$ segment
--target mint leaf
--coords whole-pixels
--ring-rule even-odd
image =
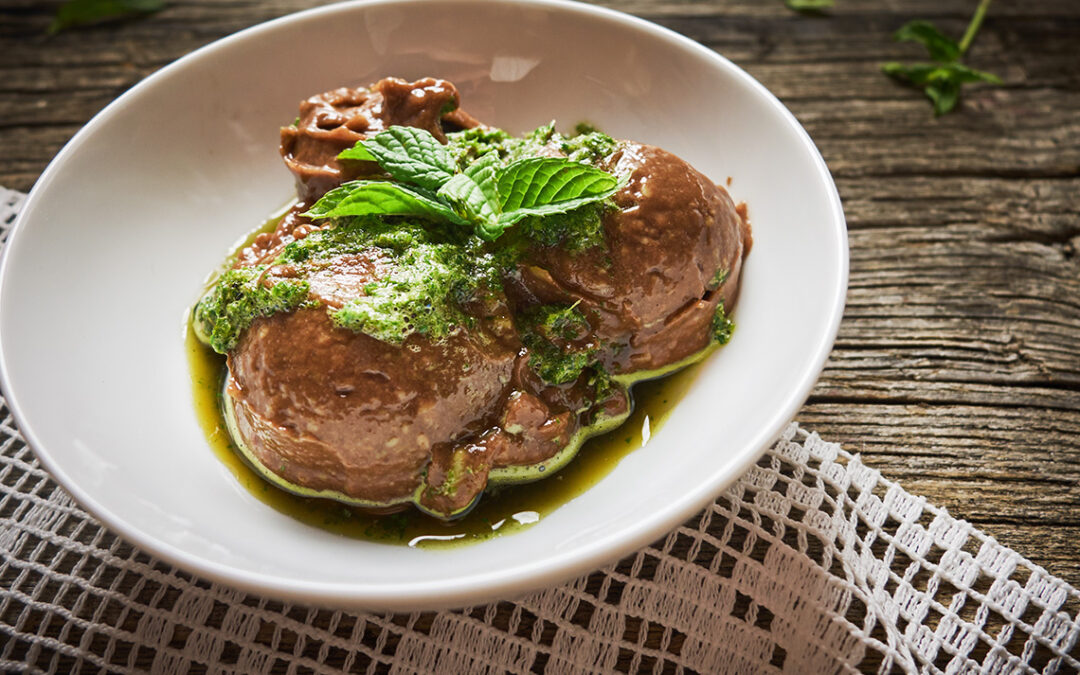
[[[947,113],[953,109],[958,101],[960,90],[960,86],[958,82],[951,80],[946,80],[929,84],[925,87],[924,92],[933,104],[935,116],[939,116]]]
[[[609,198],[622,186],[622,182],[611,174],[595,168],[560,158],[538,157],[515,162],[500,172],[497,189],[500,197],[502,213],[499,217],[499,225],[504,229],[528,216],[541,216],[564,213],[590,203]]]
[[[355,160],[362,161],[378,161],[376,157],[364,147],[362,139],[356,143],[353,147],[342,151],[337,155],[337,159]],[[297,123],[293,123],[295,127],[299,121],[297,117]]]
[[[326,194],[303,215],[316,219],[335,218],[346,216],[391,215],[413,216],[446,220],[459,225],[471,224],[433,194],[423,189],[385,181],[359,180],[345,183]]]
[[[941,64],[934,64],[922,63],[906,65],[896,62],[882,63],[882,71],[891,77],[921,86],[927,84],[930,80],[932,75],[942,69]]]
[[[944,35],[930,22],[917,20],[907,23],[894,33],[893,38],[897,41],[913,41],[923,44],[933,60],[943,63],[949,63],[959,58],[961,54],[959,46],[956,41]]]
[[[540,217],[566,213],[581,207],[607,198],[614,194],[622,185],[618,185],[614,188],[601,194],[587,196],[555,202],[537,205],[533,207],[516,209],[502,213],[499,217],[499,224],[502,230],[529,216],[536,216]]]
[[[445,203],[449,203],[460,217],[472,223],[481,224],[493,221],[498,218],[497,204],[488,200],[480,186],[472,179],[464,174],[457,174],[438,191],[437,196]]]
[[[1002,80],[997,76],[991,73],[970,68],[959,63],[954,63],[947,66],[953,79],[960,83],[986,82],[999,85],[1002,84]]]
[[[483,193],[487,200],[497,207],[502,207],[499,199],[497,185],[500,167],[500,154],[496,151],[492,151],[479,158],[465,169],[464,174],[474,181]]]
[[[492,151],[466,169],[465,173],[456,175],[440,189],[437,196],[453,204],[458,215],[473,222],[478,237],[493,242],[508,228],[526,217],[560,214],[609,197],[622,186],[619,180],[609,173],[564,158],[536,157],[517,161],[502,169],[498,169],[498,155]]]
[[[802,12],[821,12],[822,10],[831,8],[835,5],[834,0],[785,0],[785,5],[792,10]]]
[[[503,211],[538,208],[584,197],[591,197],[591,202],[611,195],[619,186],[619,180],[611,174],[598,169],[561,158],[547,157],[534,157],[512,163],[499,173],[497,189]]]
[[[905,65],[897,63],[882,64],[882,71],[892,77],[922,87],[926,95],[933,103],[935,115],[939,116],[948,113],[954,108],[958,101],[962,83],[987,82],[994,84],[1001,84],[1001,80],[994,74],[969,68],[959,63],[937,64],[919,64]]]
[[[437,197],[451,204],[459,215],[472,222],[484,233],[491,234],[490,225],[497,222],[500,208],[497,190],[497,177],[499,157],[497,152],[489,152],[468,167],[464,173],[455,175],[438,190]]]
[[[142,14],[147,14],[161,10],[165,5],[164,0],[70,0],[59,7],[53,20],[46,31],[50,34],[54,34],[71,27],[107,20],[122,18]]]
[[[455,171],[454,161],[444,146],[427,131],[416,127],[393,126],[369,138],[360,140],[354,148],[346,150],[338,155],[338,159],[374,160],[397,181],[409,183],[432,190],[437,190],[452,177]]]
[[[913,41],[924,45],[934,63],[903,64],[894,62],[881,64],[882,71],[888,76],[922,89],[933,105],[935,115],[940,116],[954,109],[958,101],[963,84],[982,82],[1001,85],[1001,79],[990,73],[973,69],[959,62],[970,47],[982,24],[991,0],[981,0],[961,40],[957,42],[942,33],[928,21],[912,21],[901,27],[893,36],[898,41]]]

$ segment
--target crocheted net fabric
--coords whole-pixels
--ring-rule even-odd
[[[791,673],[1080,673],[1080,592],[969,525],[890,482],[839,447],[791,424],[758,463],[709,507],[656,543],[602,570],[524,598],[451,611],[398,614],[366,614],[281,603],[202,580],[144,554],[105,529],[71,499],[39,465],[0,398],[0,668],[6,672],[303,673],[325,672],[518,673],[618,672]],[[0,188],[0,242],[13,221],[24,195]]]

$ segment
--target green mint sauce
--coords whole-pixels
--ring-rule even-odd
[[[459,307],[469,300],[500,289],[502,271],[513,267],[531,243],[580,251],[603,244],[603,215],[613,205],[596,202],[563,214],[527,217],[494,245],[483,241],[466,229],[446,223],[396,216],[368,216],[336,219],[333,228],[318,231],[287,245],[276,259],[255,266],[223,270],[196,307],[194,321],[198,336],[222,355],[235,348],[242,333],[255,319],[313,304],[304,277],[343,253],[366,251],[386,261],[388,274],[366,286],[363,294],[330,313],[335,325],[396,345],[415,331],[439,340],[472,321]],[[582,129],[577,136],[565,137],[554,131],[553,123],[517,138],[495,129],[476,129],[449,134],[448,150],[459,166],[467,166],[480,155],[495,151],[504,163],[539,154],[544,148],[557,148],[572,160],[595,164],[616,149],[616,141],[601,133]],[[292,278],[278,279],[268,275],[277,266],[287,266],[295,271]]]

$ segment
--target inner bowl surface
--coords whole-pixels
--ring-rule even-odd
[[[203,576],[254,591],[307,602],[399,610],[459,605],[512,595],[571,578],[646,544],[703,507],[752,463],[794,415],[824,363],[839,324],[847,278],[846,232],[838,197],[823,161],[799,123],[764,88],[724,58],[663,28],[608,10],[562,2],[392,1],[333,5],[263,24],[203,48],[152,76],[105,109],[69,143],[38,181],[6,248],[0,276],[0,371],[8,401],[26,438],[58,481],[109,527],[153,554]],[[594,487],[522,533],[452,550],[422,550],[343,539],[280,515],[247,493],[210,451],[195,416],[183,339],[185,312],[232,244],[290,197],[293,184],[277,153],[278,127],[291,121],[300,98],[338,86],[366,84],[387,75],[413,79],[430,75],[456,82],[466,109],[480,119],[518,133],[555,119],[564,130],[586,119],[612,135],[662,146],[694,165],[748,204],[756,241],[746,264],[733,341],[711,357],[664,427]]]

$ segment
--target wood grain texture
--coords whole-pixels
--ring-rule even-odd
[[[825,372],[798,419],[808,427],[856,452],[894,481],[963,517],[1068,581],[1080,587],[1080,93],[1080,7],[1076,0],[995,3],[968,59],[970,65],[999,74],[1005,85],[970,87],[956,113],[935,120],[920,93],[898,86],[879,73],[880,61],[921,59],[919,47],[892,42],[889,34],[909,19],[926,18],[959,35],[976,3],[972,0],[842,0],[828,17],[808,17],[789,12],[779,0],[630,0],[606,4],[656,21],[715,49],[749,71],[788,105],[814,138],[838,183],[849,224],[852,268],[845,318]],[[305,0],[177,0],[152,17],[49,36],[43,33],[58,2],[0,0],[0,184],[27,191],[58,149],[100,108],[154,70],[219,36],[316,3]]]

